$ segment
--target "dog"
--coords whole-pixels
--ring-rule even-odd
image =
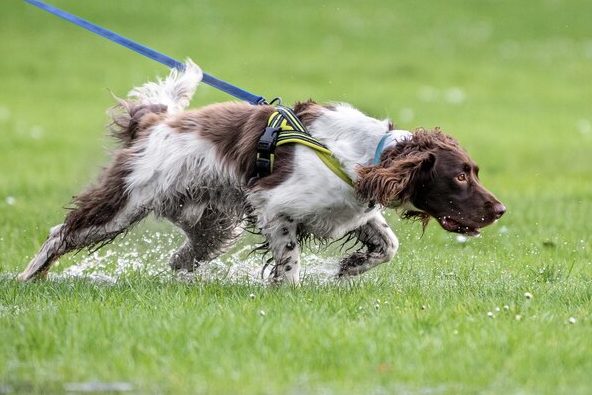
[[[341,260],[337,276],[355,276],[394,258],[399,246],[398,240],[383,216],[384,209],[402,209],[404,218],[420,219],[424,226],[433,217],[446,231],[472,235],[501,217],[506,210],[503,204],[480,184],[477,165],[453,138],[438,130],[418,129],[412,133],[395,129],[390,121],[375,119],[346,104],[323,105],[310,101],[296,103],[293,112],[311,137],[330,152],[341,173],[322,161],[316,151],[303,144],[277,145],[272,174],[257,177],[256,160],[260,138],[276,108],[270,105],[253,105],[243,102],[225,102],[187,111],[189,103],[202,77],[202,71],[188,59],[184,71],[173,70],[168,77],[133,89],[125,100],[120,99],[113,113],[112,132],[120,143],[109,166],[104,169],[97,182],[75,197],[63,224],[53,227],[46,241],[18,278],[23,281],[45,277],[53,262],[66,253],[87,248],[99,248],[151,213],[169,220],[185,233],[186,241],[172,256],[169,263],[172,269],[192,271],[200,264],[214,259],[230,247],[247,226],[257,230],[264,236],[264,247],[273,257],[270,281],[295,283],[299,281],[301,244],[308,238],[330,240],[347,236],[354,237],[362,248]]]

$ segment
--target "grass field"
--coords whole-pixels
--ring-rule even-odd
[[[483,182],[508,206],[508,214],[479,238],[461,242],[432,223],[423,237],[417,224],[402,222],[392,212],[389,218],[402,244],[397,258],[356,281],[340,284],[317,274],[319,261],[331,262],[315,253],[307,255],[311,276],[298,288],[269,288],[252,281],[217,277],[187,283],[167,274],[166,254],[181,237],[168,225],[149,220],[98,257],[69,256],[52,272],[59,274],[87,263],[95,273],[118,277],[115,283],[57,274],[51,281],[23,285],[13,280],[55,224],[61,222],[68,200],[99,172],[111,143],[104,135],[105,109],[113,103],[108,89],[123,96],[129,88],[166,72],[165,68],[16,0],[0,3],[0,393],[50,393],[95,391],[144,393],[435,394],[461,393],[592,394],[592,57],[591,2],[587,0],[509,1],[368,1],[364,2],[212,1],[94,1],[54,0],[55,4],[178,58],[190,56],[208,72],[267,97],[282,96],[287,103],[312,97],[320,101],[347,101],[375,116],[390,116],[400,128],[439,126],[457,137],[479,163]],[[195,96],[195,106],[229,98],[204,85]],[[216,267],[244,259],[242,249],[255,240],[247,239]]]

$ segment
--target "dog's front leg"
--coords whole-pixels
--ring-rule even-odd
[[[267,239],[270,250],[273,256],[274,264],[271,274],[271,278],[273,282],[281,283],[285,281],[296,285],[299,281],[300,266],[299,257],[300,250],[297,238],[297,224],[289,218],[282,218],[274,221],[264,228],[264,233]]]
[[[338,273],[338,277],[351,276],[359,275],[376,266],[382,263],[390,261],[396,253],[399,245],[398,240],[393,232],[390,228],[382,214],[377,214],[364,225],[359,228],[355,231],[357,239],[363,244],[365,251],[358,251],[343,259],[340,264],[340,269]]]

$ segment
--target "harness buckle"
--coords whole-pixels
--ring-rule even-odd
[[[271,174],[271,160],[266,158],[262,158],[260,157],[256,159],[256,164],[257,174],[258,178],[262,178]]]
[[[275,150],[275,146],[280,128],[276,127],[266,127],[264,132],[260,138],[257,146],[257,150],[259,154],[271,153]]]
[[[257,154],[256,167],[257,177],[260,178],[270,175],[272,171],[273,162],[272,157],[274,154],[279,131],[282,130],[278,127],[266,127],[264,132],[260,138],[257,147]]]

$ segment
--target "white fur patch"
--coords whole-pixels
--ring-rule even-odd
[[[203,73],[200,67],[195,64],[191,59],[186,59],[185,68],[182,72],[175,69],[171,69],[170,74],[163,80],[158,78],[157,82],[148,82],[141,86],[133,89],[127,94],[129,98],[141,104],[162,104],[168,106],[168,113],[176,113],[186,109],[189,105],[190,101],[203,77]]]
[[[134,157],[132,163],[132,171],[127,180],[126,184],[131,196],[141,201],[143,206],[150,202],[156,202],[170,196],[184,193],[188,189],[196,185],[205,185],[220,177],[221,173],[220,164],[216,157],[215,148],[208,140],[201,138],[195,133],[180,133],[176,130],[164,124],[160,124],[151,129],[149,137],[139,143],[138,153]]]
[[[333,110],[325,110],[322,115],[309,127],[309,132],[323,143],[328,146],[352,180],[356,181],[357,175],[355,170],[357,166],[370,163],[373,158],[377,146],[382,137],[388,132],[389,120],[379,120],[366,115],[348,104],[336,104]]]

